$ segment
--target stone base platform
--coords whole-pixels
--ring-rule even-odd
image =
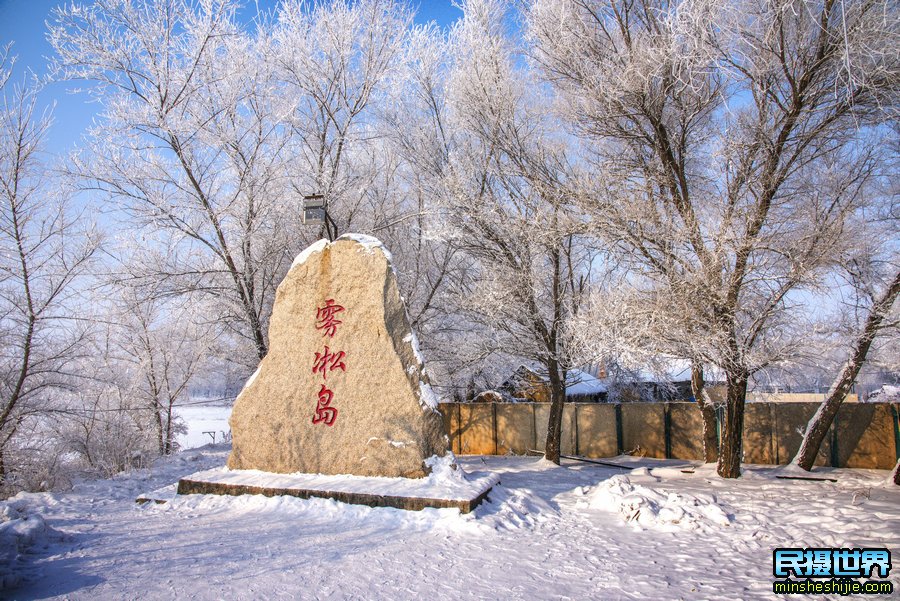
[[[389,507],[407,510],[421,510],[427,508],[457,508],[463,513],[469,513],[484,500],[494,485],[500,482],[497,474],[475,473],[440,479],[432,477],[418,479],[353,476],[349,475],[333,476],[314,474],[281,474],[250,470],[230,470],[220,468],[196,473],[181,479],[177,486],[177,495],[198,494],[238,495],[255,494],[270,496],[292,496],[305,499],[315,497],[331,499],[346,503],[378,507]]]
[[[148,493],[141,494],[135,499],[138,504],[152,503],[157,504],[164,504],[173,500],[177,494],[177,482],[176,484],[172,484]]]

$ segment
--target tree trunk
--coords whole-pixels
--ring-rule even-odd
[[[744,372],[739,374],[726,374],[726,403],[725,420],[717,469],[718,474],[723,478],[737,478],[741,476],[742,441],[744,410],[748,377]]]
[[[182,144],[178,137],[170,134],[169,139],[169,145],[175,153],[199,201],[207,216],[208,222],[212,227],[218,243],[216,253],[223,261],[227,270],[231,277],[242,308],[250,326],[259,359],[261,360],[267,355],[267,345],[260,318],[255,309],[252,290],[247,288],[247,283],[232,256],[229,245],[226,240],[225,230],[204,189],[195,175],[194,171],[185,155]]]
[[[170,455],[173,451],[173,428],[172,424],[173,416],[173,403],[170,401],[167,408],[166,419],[165,442],[165,455]]]
[[[563,411],[565,399],[565,390],[564,377],[560,377],[560,372],[556,361],[550,361],[548,367],[551,397],[545,452],[545,458],[558,465],[560,464],[561,442],[561,430]]]
[[[154,399],[154,409],[157,434],[158,451],[159,455],[165,455],[164,438],[164,429],[162,421],[162,408],[158,400],[159,399]]]
[[[900,291],[900,271],[898,271],[892,283],[872,307],[861,332],[855,343],[852,355],[830,387],[825,400],[811,419],[798,452],[792,462],[807,471],[811,470],[821,445],[844,399],[849,392],[861,368],[866,360],[868,352],[885,316],[890,310]]]
[[[558,465],[560,464],[561,442],[561,429],[566,389],[566,370],[561,368],[558,358],[559,347],[558,333],[563,319],[563,293],[561,271],[561,255],[559,247],[553,247],[550,252],[553,263],[553,278],[552,282],[553,300],[553,321],[550,328],[541,333],[550,356],[546,363],[551,391],[551,404],[549,414],[548,431],[544,458]],[[533,316],[538,322],[540,313],[533,302]],[[554,229],[556,226],[556,208],[554,208]],[[544,328],[538,328],[539,332]]]
[[[702,366],[695,363],[692,364],[691,379],[692,392],[701,412],[703,424],[703,440],[705,463],[715,463],[718,458],[718,441],[715,409],[705,387],[705,381]]]

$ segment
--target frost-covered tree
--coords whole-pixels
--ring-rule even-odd
[[[74,468],[108,477],[130,468],[144,466],[146,459],[157,455],[157,446],[153,431],[151,415],[147,407],[142,407],[138,399],[131,396],[131,388],[122,384],[128,372],[123,370],[123,364],[115,358],[115,349],[111,344],[112,324],[95,325],[92,339],[94,343],[90,359],[81,361],[81,367],[91,375],[81,382],[77,391],[71,394],[63,418],[56,421],[53,436],[71,460],[66,472]]]
[[[377,108],[389,99],[388,80],[403,64],[412,14],[405,3],[388,0],[282,3],[273,15],[261,17],[252,33],[235,21],[236,2],[229,0],[174,0],[130,2],[101,0],[87,6],[75,5],[58,10],[49,36],[57,52],[56,78],[85,81],[107,107],[92,134],[91,147],[73,164],[85,187],[107,196],[130,237],[139,236],[147,250],[142,268],[128,273],[150,293],[207,297],[203,305],[214,309],[209,318],[230,326],[233,333],[247,340],[257,360],[267,353],[267,322],[276,288],[295,253],[326,232],[300,226],[302,196],[314,193],[323,194],[336,227],[406,241],[407,194],[397,177],[399,160],[386,141],[389,134],[379,121]]]
[[[866,197],[858,193],[870,179],[876,159],[872,128],[894,117],[900,80],[897,5],[879,0],[852,2],[829,0],[666,1],[536,0],[529,3],[528,30],[545,78],[560,93],[560,108],[588,149],[594,173],[581,191],[594,228],[652,294],[673,299],[677,323],[671,333],[691,352],[677,354],[721,369],[726,383],[725,418],[717,473],[724,477],[739,477],[745,396],[749,379],[761,369],[791,355],[797,340],[783,335],[800,303],[796,294],[820,278],[843,248],[842,228]]]
[[[21,472],[28,461],[28,449],[39,451],[48,442],[44,439],[47,416],[62,408],[56,397],[74,385],[72,366],[80,351],[84,330],[74,319],[79,302],[80,278],[84,276],[99,245],[99,238],[78,222],[78,216],[68,207],[69,193],[52,175],[50,163],[42,153],[50,121],[50,113],[38,111],[36,90],[27,80],[20,85],[10,83],[11,65],[5,50],[0,58],[0,222],[0,487],[5,488],[11,475]]]
[[[444,178],[443,235],[474,261],[469,284],[457,292],[463,317],[480,326],[480,344],[485,358],[505,355],[524,358],[540,365],[548,379],[551,392],[550,413],[545,455],[549,461],[559,462],[560,436],[567,369],[571,368],[566,323],[577,313],[589,261],[578,235],[581,225],[565,187],[571,171],[558,130],[531,71],[516,64],[521,58],[505,31],[506,3],[494,0],[473,0],[463,3],[464,17],[452,34],[453,65],[448,82],[448,102],[452,116],[449,126],[455,138]]]
[[[471,343],[480,338],[480,331],[474,331],[471,324],[459,315],[456,291],[464,290],[472,275],[473,258],[461,252],[454,238],[439,235],[447,215],[442,209],[447,190],[445,180],[449,173],[456,135],[452,125],[447,96],[447,80],[452,60],[452,46],[446,31],[430,25],[413,28],[408,37],[400,67],[391,74],[388,99],[379,106],[378,119],[388,145],[383,152],[393,157],[392,168],[384,174],[394,181],[393,187],[377,186],[391,202],[389,210],[378,210],[372,233],[383,239],[392,250],[400,284],[408,306],[412,326],[419,333],[419,341],[427,357],[433,383],[438,392],[450,397],[458,397],[476,372],[487,372],[481,352]]]
[[[221,334],[221,328],[212,328],[205,320],[206,311],[197,306],[197,299],[149,294],[143,286],[131,286],[121,283],[121,273],[133,265],[127,264],[115,266],[105,265],[82,318],[92,323],[89,351],[73,367],[83,374],[81,384],[66,397],[64,417],[56,427],[55,436],[80,459],[81,467],[107,475],[146,464],[150,458],[177,452],[176,436],[184,431],[177,414],[177,409],[189,401],[189,389],[206,364],[212,344]]]
[[[870,349],[874,340],[890,315],[894,304],[900,292],[900,270],[897,270],[892,279],[877,298],[870,299],[871,305],[867,316],[852,346],[849,356],[826,394],[825,400],[808,424],[803,441],[793,461],[797,465],[807,471],[811,470],[822,442],[832,424],[843,401],[849,392],[867,358]]]
[[[162,303],[157,300],[136,295],[131,290],[124,290],[119,308],[120,322],[117,326],[113,342],[122,376],[127,374],[127,379],[119,381],[148,414],[152,423],[159,455],[168,455],[176,451],[175,436],[177,432],[175,408],[188,400],[189,387],[204,361],[212,337],[210,326],[192,322],[193,315],[184,304]]]
[[[290,156],[285,150],[288,139],[282,123],[290,112],[273,93],[272,70],[251,38],[240,31],[235,21],[236,2],[228,0],[169,0],[132,2],[100,0],[90,5],[75,4],[57,9],[49,37],[56,51],[55,76],[60,79],[86,81],[105,107],[99,125],[91,131],[92,146],[72,167],[88,189],[103,193],[124,218],[122,225],[130,237],[141,236],[149,250],[141,277],[148,289],[203,296],[217,301],[212,317],[249,342],[257,359],[267,352],[267,322],[275,287],[298,247],[299,205],[288,183]]]
[[[715,412],[717,403],[710,394],[706,382],[712,370],[704,362],[704,356],[693,343],[700,332],[691,329],[694,323],[684,318],[694,312],[693,296],[677,297],[668,289],[661,289],[653,282],[615,265],[600,284],[592,288],[582,310],[570,326],[574,354],[582,362],[594,364],[614,364],[628,370],[659,374],[658,381],[664,382],[674,362],[688,362],[691,367],[691,387],[703,420],[703,442],[705,461],[716,462],[718,455],[718,437]]]
[[[276,22],[260,33],[278,85],[276,92],[288,109],[283,119],[287,125],[291,147],[290,183],[297,195],[322,194],[338,231],[367,231],[384,224],[378,210],[391,200],[377,195],[377,190],[384,190],[383,174],[390,174],[395,166],[390,155],[380,143],[384,136],[377,123],[377,107],[386,99],[388,78],[401,64],[413,13],[406,3],[393,0],[343,0],[310,4],[302,0],[293,0],[280,4]]]
[[[897,159],[900,141],[895,139],[892,145],[893,155],[882,163],[886,184],[862,216],[858,230],[846,232],[858,241],[841,260],[838,273],[844,285],[835,286],[839,290],[847,290],[846,298],[840,303],[850,335],[842,337],[846,342],[838,347],[843,351],[842,362],[818,410],[809,421],[803,440],[792,462],[805,470],[811,470],[821,445],[841,406],[871,354],[877,354],[879,338],[889,344],[895,341],[900,329],[900,307],[897,302],[900,291],[900,241],[895,237],[900,219],[896,212]]]

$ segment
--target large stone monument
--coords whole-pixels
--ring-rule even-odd
[[[269,351],[236,400],[230,420],[234,445],[227,464],[230,469],[284,473],[341,474],[417,478],[428,475],[427,459],[446,454],[448,444],[435,397],[430,387],[391,264],[390,255],[376,238],[347,234],[333,242],[319,241],[299,255],[277,291],[269,329]]]

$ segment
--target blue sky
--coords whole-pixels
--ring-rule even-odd
[[[14,43],[10,54],[18,56],[14,77],[19,81],[29,69],[39,75],[43,75],[46,68],[46,58],[52,54],[52,48],[46,40],[45,25],[53,8],[64,3],[59,0],[0,0],[0,44]],[[54,123],[48,135],[48,150],[55,153],[66,153],[79,143],[81,135],[90,124],[95,112],[95,104],[90,103],[87,94],[72,94],[67,91],[75,86],[70,83],[50,84],[41,94],[41,102],[46,105],[54,104]],[[451,0],[413,0],[411,4],[418,8],[416,20],[421,23],[433,21],[442,26],[447,26],[461,16],[461,11],[453,6]],[[277,5],[277,0],[245,0],[246,5],[242,12],[249,20],[256,12],[256,5],[263,11]]]

